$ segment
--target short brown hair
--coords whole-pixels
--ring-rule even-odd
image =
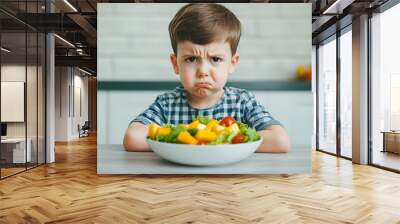
[[[235,54],[237,49],[241,34],[241,26],[240,22],[234,14],[225,7],[221,5],[213,3],[192,3],[186,5],[179,10],[169,24],[169,30],[172,47],[175,54],[177,54],[177,43],[185,41],[190,41],[196,44],[203,45],[208,44],[214,41],[224,39],[231,44],[230,45],[232,54]]]

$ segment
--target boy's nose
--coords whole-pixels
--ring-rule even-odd
[[[209,65],[205,62],[201,62],[203,63],[200,63],[198,68],[197,75],[201,77],[204,76],[208,76],[209,74]]]
[[[198,77],[206,77],[210,75],[206,72],[200,72],[200,71],[197,73]]]

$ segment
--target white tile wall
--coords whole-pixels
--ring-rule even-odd
[[[169,60],[169,56],[172,51],[168,30],[168,24],[178,10],[183,4],[151,4],[147,3],[127,4],[115,4],[99,3],[98,8],[98,80],[172,80],[176,77],[168,75],[173,73]],[[243,32],[238,51],[241,57],[236,73],[231,80],[284,80],[293,78],[296,67],[301,64],[311,64],[311,4],[297,4],[232,3],[224,5],[237,15],[242,24]]]

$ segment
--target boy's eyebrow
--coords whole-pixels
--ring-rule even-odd
[[[217,57],[225,57],[225,55],[223,54],[210,54],[210,56]],[[186,54],[182,56],[185,57],[194,57],[192,56],[198,57],[198,55],[192,54]]]

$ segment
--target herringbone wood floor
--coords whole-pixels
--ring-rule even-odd
[[[0,182],[0,223],[154,223],[271,223],[400,223],[400,175],[368,166],[353,165],[350,161],[336,158],[316,151],[313,155],[313,174],[288,176],[282,175],[190,175],[180,176],[174,175],[166,176],[124,175],[97,176],[96,171],[96,141],[95,136],[66,144],[56,144],[56,163],[40,167],[4,180]]]

